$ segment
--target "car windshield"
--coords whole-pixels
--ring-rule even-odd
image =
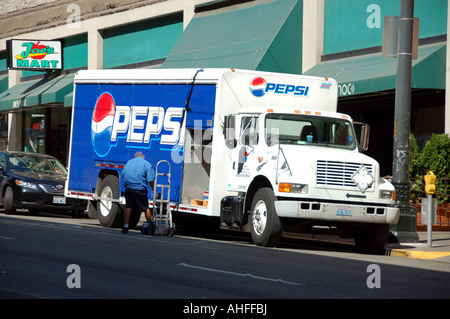
[[[66,170],[62,163],[55,158],[49,158],[38,155],[30,154],[17,154],[15,155],[9,156],[9,162],[11,170],[15,170],[30,171],[50,173],[57,174],[67,174]]]
[[[350,149],[354,149],[356,145],[353,128],[351,124],[348,120],[318,116],[312,116],[285,114],[277,114],[271,113],[266,116],[265,124],[267,144],[269,145],[273,144],[273,139],[277,137],[280,144],[312,145]]]

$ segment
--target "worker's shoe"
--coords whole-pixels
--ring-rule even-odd
[[[127,232],[128,234],[129,228],[127,227],[123,227],[122,229],[122,233],[126,234]]]

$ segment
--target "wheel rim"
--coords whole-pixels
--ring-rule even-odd
[[[253,228],[256,234],[258,235],[262,235],[266,227],[267,223],[267,208],[265,202],[261,200],[259,200],[256,204],[254,209],[252,213],[252,222]]]
[[[100,212],[104,217],[108,216],[111,210],[112,205],[112,201],[106,200],[100,200]],[[113,199],[113,195],[112,190],[109,186],[107,186],[102,190],[101,195],[101,197],[110,198],[108,199]]]

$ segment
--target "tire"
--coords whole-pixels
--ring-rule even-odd
[[[5,215],[6,214],[14,214],[16,213],[16,209],[13,205],[13,191],[11,187],[7,187],[5,191],[3,202]]]
[[[119,204],[117,203],[105,200],[97,200],[97,213],[100,224],[104,227],[110,228],[114,228],[121,227],[123,223],[123,216],[122,211]],[[114,199],[119,199],[119,193],[120,189],[119,178],[113,175],[107,175],[103,180],[100,185],[98,192],[98,196],[103,197]]]
[[[251,227],[251,235],[254,242],[257,246],[273,247],[277,246],[280,240],[282,233],[282,226],[278,216],[276,213],[274,202],[276,199],[272,189],[270,188],[261,188],[256,193],[253,199],[250,213]]]
[[[356,232],[354,238],[357,250],[363,253],[379,254],[384,252],[384,248],[388,238],[389,234],[389,224],[367,224],[360,227]]]

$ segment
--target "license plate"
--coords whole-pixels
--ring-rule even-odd
[[[350,207],[338,207],[337,210],[336,215],[339,216],[352,216],[352,208]]]
[[[66,204],[66,198],[63,196],[54,196],[53,199],[53,203],[56,204]]]

